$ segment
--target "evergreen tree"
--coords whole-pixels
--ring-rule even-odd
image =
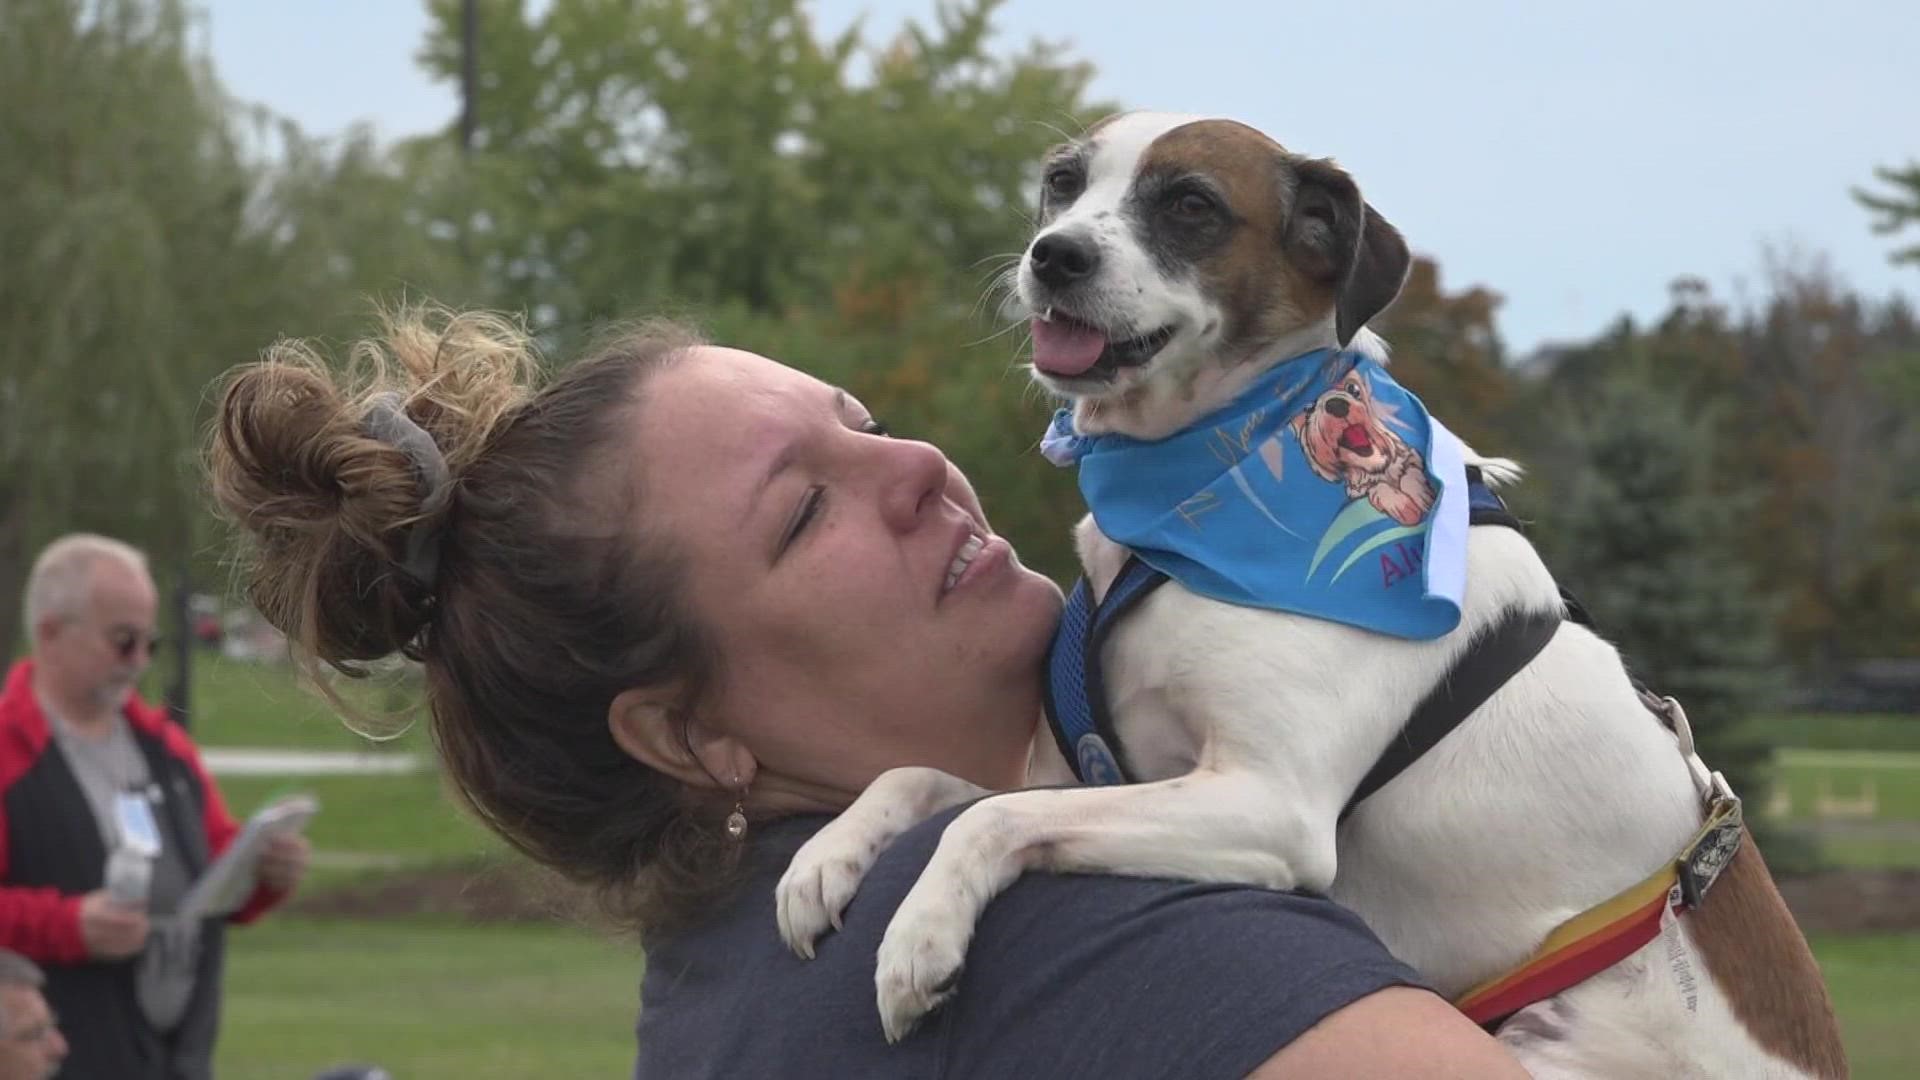
[[[1754,809],[1764,804],[1763,748],[1738,735],[1748,716],[1777,693],[1770,598],[1755,587],[1738,546],[1767,540],[1741,534],[1746,498],[1715,490],[1713,428],[1702,408],[1674,392],[1671,381],[1649,377],[1645,364],[1628,357],[1582,397],[1561,429],[1562,454],[1582,463],[1541,516],[1542,542],[1555,575],[1589,607],[1600,633],[1620,649],[1634,674],[1658,694],[1674,696],[1685,708],[1702,756]]]
[[[1874,232],[1879,235],[1890,236],[1911,225],[1920,224],[1920,162],[1913,162],[1902,168],[1876,168],[1876,177],[1891,189],[1882,194],[1857,188],[1853,191],[1854,198],[1875,215]],[[1890,257],[1893,262],[1920,263],[1920,243],[1898,248]]]

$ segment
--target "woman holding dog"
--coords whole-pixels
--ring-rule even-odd
[[[967,480],[935,447],[893,436],[848,395],[766,358],[710,346],[671,324],[640,327],[545,383],[526,334],[500,317],[408,312],[358,354],[379,362],[345,377],[303,346],[283,344],[227,381],[209,461],[218,500],[252,540],[251,599],[310,659],[345,668],[398,653],[424,663],[433,735],[456,790],[485,823],[531,858],[591,887],[643,935],[647,950],[637,1077],[888,1076],[963,1077],[1522,1076],[1517,1063],[1388,955],[1355,917],[1321,900],[1248,889],[1105,877],[1030,875],[990,907],[953,998],[898,1046],[884,1040],[873,998],[874,952],[891,913],[924,865],[950,812],[908,832],[877,859],[836,932],[805,962],[777,934],[773,888],[793,851],[888,768],[931,765],[991,791],[1020,787],[1041,710],[1041,668],[1062,600],[992,532]]]

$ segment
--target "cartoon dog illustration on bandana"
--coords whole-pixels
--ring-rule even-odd
[[[1386,425],[1389,418],[1375,406],[1367,379],[1349,372],[1290,422],[1313,472],[1329,482],[1345,484],[1349,498],[1367,500],[1374,507],[1403,526],[1413,526],[1425,519],[1436,499],[1420,455]]]

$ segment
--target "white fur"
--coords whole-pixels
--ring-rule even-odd
[[[1566,622],[1546,649],[1457,729],[1339,825],[1339,810],[1418,701],[1441,679],[1474,634],[1511,611],[1559,611],[1558,587],[1531,545],[1513,529],[1471,529],[1462,623],[1439,641],[1407,641],[1319,620],[1213,602],[1170,582],[1156,591],[1110,637],[1102,654],[1110,706],[1140,785],[1019,792],[983,801],[956,818],[889,928],[878,955],[877,988],[885,1031],[896,1039],[946,995],[985,903],[1025,870],[1114,872],[1324,891],[1359,914],[1393,951],[1450,996],[1513,967],[1561,922],[1636,883],[1675,854],[1701,823],[1700,795],[1674,737],[1642,706],[1614,648],[1581,626]],[[1684,921],[1630,959],[1510,1021],[1500,1036],[1535,1076],[1803,1076],[1754,1042],[1696,959]],[[918,772],[906,780],[884,776],[845,816],[799,851],[782,883],[782,933],[799,950],[827,929],[875,851],[907,824],[897,806],[926,810],[971,798],[973,789]],[[1152,115],[1122,120],[1101,132],[1090,189],[1053,227],[1093,220],[1120,204],[1140,153],[1181,118]],[[1106,257],[1155,284],[1121,314],[1152,320],[1169,311],[1203,326],[1210,301],[1163,279],[1121,230],[1099,232]],[[1154,438],[1231,399],[1258,365],[1238,365],[1187,402],[1170,393],[1125,418],[1129,434]],[[1088,580],[1103,594],[1127,556],[1086,518],[1075,535]],[[1046,731],[1032,758],[1050,782],[1066,774]],[[1300,329],[1288,347],[1333,346],[1331,321]],[[1518,479],[1517,465],[1467,452],[1495,484]],[[1138,373],[1157,382],[1185,359],[1178,353]],[[1352,346],[1384,359],[1384,343],[1365,330]],[[1692,963],[1688,985],[1669,950]]]

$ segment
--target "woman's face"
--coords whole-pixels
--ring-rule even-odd
[[[1008,543],[994,535],[966,478],[933,445],[889,436],[859,401],[811,376],[749,352],[701,347],[651,379],[637,414],[643,530],[660,531],[686,563],[690,604],[719,649],[723,679],[701,722],[735,740],[751,754],[756,794],[782,786],[849,800],[880,772],[901,765],[929,765],[998,789],[1019,783],[1039,713],[1041,664],[1061,606],[1060,592],[1050,580],[1021,566]]]

